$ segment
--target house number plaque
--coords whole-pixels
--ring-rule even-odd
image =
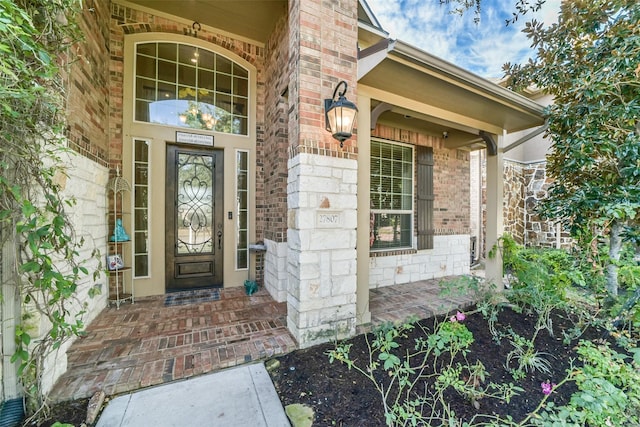
[[[196,145],[213,146],[214,144],[214,135],[207,135],[192,133],[176,131],[176,142]]]
[[[342,225],[342,216],[340,212],[317,212],[317,226],[320,227],[328,228],[340,226]]]

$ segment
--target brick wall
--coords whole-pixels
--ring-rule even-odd
[[[110,54],[109,85],[110,99],[109,122],[109,164],[112,171],[118,166],[122,167],[123,133],[123,101],[131,95],[123,93],[124,77],[124,35],[150,32],[154,32],[183,35],[187,31],[191,29],[190,25],[165,18],[137,9],[132,5],[126,5],[111,3],[110,16]],[[273,118],[273,111],[266,106],[275,99],[271,80],[278,71],[273,64],[271,71],[266,71],[264,66],[265,48],[203,28],[197,34],[198,39],[206,41],[223,48],[241,57],[257,68],[256,120],[255,128],[256,136],[256,240],[264,240],[266,231],[270,226],[266,216],[270,206],[265,205],[265,200],[269,200],[269,190],[265,185],[264,154],[269,151],[271,144],[265,146],[265,139],[272,130],[272,126],[266,124]],[[256,269],[255,280],[262,284],[264,274],[263,267],[263,254],[257,253],[253,262]],[[269,215],[277,218],[283,218],[281,210]],[[286,157],[282,163],[286,166]],[[271,38],[277,40],[277,35]]]
[[[443,138],[426,135],[411,131],[381,125],[377,125],[372,132],[372,136],[394,141],[417,145],[432,147],[434,151],[434,225],[435,235],[457,235],[470,233],[470,160],[469,153],[459,150],[444,149],[444,142]]]
[[[357,70],[357,0],[290,0],[289,5],[289,63],[290,67],[288,124],[289,154],[287,184],[287,251],[288,295],[287,326],[302,348],[322,342],[351,336],[355,333],[356,319],[356,269],[357,167],[355,138],[346,141],[343,150],[324,128],[324,112],[323,99],[330,98],[337,84],[344,79],[349,85],[348,98],[355,99],[354,89]]]
[[[109,161],[112,169],[122,164],[123,125],[122,108],[125,94],[123,93],[124,75],[124,36],[129,34],[156,32],[182,35],[192,27],[187,24],[160,17],[144,11],[138,10],[131,6],[111,3],[110,27],[110,79],[109,83],[110,97]],[[261,71],[263,67],[264,48],[217,33],[202,28],[198,33],[198,39],[206,41],[224,48],[243,58],[258,69],[258,100],[265,97],[259,92],[264,91],[265,84],[264,75]],[[258,122],[256,126],[260,136],[263,129],[264,105],[259,102],[257,106],[258,112]]]
[[[265,47],[265,55],[264,80],[269,83],[265,85],[264,136],[258,145],[257,186],[257,238],[265,242],[267,250],[257,261],[257,267],[264,267],[256,274],[274,299],[280,302],[286,301],[287,287],[287,183],[288,172],[287,165],[289,149],[288,130],[288,88],[292,72],[289,60],[289,22],[287,16],[283,16],[277,23]]]
[[[101,164],[106,164],[109,149],[108,145],[109,65],[109,35],[108,26],[109,2],[99,1],[90,1],[85,3],[79,18],[80,28],[84,36],[84,40],[73,47],[72,60],[67,78],[67,87],[68,135],[70,142],[70,147],[84,156]]]
[[[357,48],[357,0],[337,0],[329,2],[318,0],[298,0],[289,2],[289,64],[290,70],[288,128],[290,150],[290,159],[300,153],[306,153],[353,159],[357,158],[357,148],[354,128],[354,137],[344,142],[344,147],[340,148],[339,144],[325,129],[323,100],[331,97],[337,84],[344,79],[348,84],[348,90],[345,96],[352,100],[356,98]]]
[[[258,228],[259,234],[270,240],[279,243],[286,241],[287,227],[286,219],[287,211],[287,187],[288,133],[287,116],[289,107],[287,102],[288,98],[287,94],[291,71],[289,67],[288,42],[289,32],[287,16],[283,16],[278,23],[265,48],[265,61],[264,80],[269,83],[265,86],[265,105],[264,138],[263,143],[259,143],[258,158],[258,182],[263,181],[263,196],[257,199],[263,201],[257,208]]]
[[[369,288],[401,284],[451,275],[468,274],[470,262],[470,157],[468,152],[446,149],[442,138],[378,124],[372,132],[373,137],[416,145],[432,147],[434,155],[434,167],[433,171],[434,183],[434,248],[429,250],[404,250],[373,253],[369,261]],[[415,178],[417,180],[417,169],[414,164]],[[415,223],[414,230],[418,229]]]

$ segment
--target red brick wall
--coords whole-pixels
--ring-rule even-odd
[[[72,60],[67,78],[68,92],[67,106],[68,116],[68,135],[70,142],[70,147],[81,154],[105,166],[108,159],[108,120],[109,86],[108,17],[109,13],[108,2],[91,0],[84,3],[83,10],[78,18],[81,31],[84,36],[84,40],[73,47],[70,56]]]
[[[469,153],[461,150],[444,148],[444,142],[442,138],[426,135],[415,132],[381,125],[377,125],[372,132],[372,136],[410,144],[433,147],[434,153],[434,225],[435,235],[445,235],[470,234],[470,160]]]
[[[287,237],[287,184],[288,170],[287,166],[288,156],[288,98],[287,94],[291,72],[289,60],[288,43],[289,32],[287,16],[283,16],[278,22],[272,35],[266,44],[265,51],[265,57],[264,80],[269,83],[265,85],[265,114],[263,138],[258,150],[258,187],[262,189],[257,199],[264,201],[257,206],[257,227],[259,236],[277,242],[285,242]]]
[[[292,71],[289,89],[290,102],[289,119],[289,139],[292,157],[300,152],[304,152],[324,155],[355,158],[357,153],[355,136],[344,143],[344,148],[340,148],[338,143],[324,128],[324,110],[323,99],[331,97],[336,86],[342,80],[346,81],[349,87],[346,97],[352,100],[356,99],[357,61],[357,0],[290,0],[289,5],[289,34],[290,64]]]
[[[111,3],[110,40],[110,52],[111,56],[110,69],[110,129],[109,133],[110,143],[110,150],[109,157],[112,168],[122,163],[122,126],[123,122],[122,109],[124,96],[132,96],[123,93],[124,73],[124,38],[126,34],[132,34],[150,32],[157,32],[183,35],[185,30],[191,29],[190,25],[174,21],[123,5]],[[258,122],[256,126],[259,138],[262,127],[264,104],[259,100],[264,99],[263,91],[265,83],[259,77],[264,75],[261,71],[263,67],[264,48],[220,34],[203,29],[198,32],[198,39],[207,41],[230,51],[241,57],[253,65],[258,69]]]

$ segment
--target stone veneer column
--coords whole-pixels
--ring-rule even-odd
[[[355,161],[311,154],[301,154],[289,161],[289,174],[288,267],[289,274],[288,293],[288,327],[298,341],[301,348],[323,342],[355,335],[356,317],[356,211],[357,166]]]
[[[354,335],[356,323],[356,296],[357,156],[355,150],[355,138],[345,142],[343,149],[324,128],[324,99],[331,97],[338,82],[344,79],[350,87],[346,97],[355,101],[357,54],[357,0],[334,1],[312,0],[290,0],[289,5],[289,32],[291,77],[289,85],[289,133],[290,159],[288,163],[288,185],[287,195],[288,211],[287,252],[288,282],[287,296],[288,308],[288,326],[301,348]]]

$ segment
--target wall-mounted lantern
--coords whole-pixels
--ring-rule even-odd
[[[358,110],[355,104],[345,98],[345,94],[347,90],[347,83],[344,81],[340,81],[334,90],[332,98],[324,100],[325,108],[325,122],[326,130],[329,131],[336,140],[340,141],[340,147],[343,148],[343,142],[352,136],[352,131],[356,115]],[[343,90],[339,92],[340,86],[344,86]],[[338,99],[336,101],[336,95],[338,95]]]

